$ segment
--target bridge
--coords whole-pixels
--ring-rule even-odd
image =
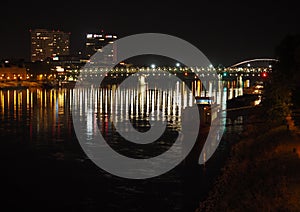
[[[258,80],[262,78],[266,78],[271,73],[274,66],[278,61],[279,60],[268,58],[260,58],[256,59],[246,60],[235,64],[223,69],[218,73],[222,75],[222,79],[227,80],[231,80],[236,77],[242,77],[244,81],[245,80],[249,80],[252,79]]]
[[[235,64],[228,67],[220,68],[216,68],[211,65],[208,67],[177,67],[179,66],[171,67],[129,67],[125,68],[121,67],[116,67],[110,70],[104,67],[88,68],[84,68],[80,70],[79,80],[98,77],[105,77],[104,83],[107,82],[108,84],[113,83],[118,83],[122,81],[127,77],[133,75],[133,74],[138,77],[142,77],[153,76],[158,77],[161,75],[174,75],[185,81],[192,83],[193,81],[198,80],[198,76],[212,79],[216,81],[233,82],[234,80],[238,84],[246,84],[245,88],[250,88],[258,82],[260,81],[264,81],[272,71],[273,66],[279,61],[271,58],[259,58],[257,59],[246,60]],[[204,82],[204,86],[210,86]],[[239,92],[240,94],[243,92]]]
[[[226,112],[231,113],[232,121],[236,119],[234,115],[236,110],[231,109],[227,111],[224,102],[245,94],[247,90],[250,90],[253,84],[258,81],[261,81],[271,74],[273,66],[278,61],[274,59],[253,59],[241,62],[225,68],[203,67],[137,67],[123,68],[117,67],[111,70],[107,70],[106,68],[84,68],[80,71],[82,79],[91,77],[106,76],[107,83],[112,84],[110,83],[120,82],[127,77],[133,74],[139,78],[140,83],[145,82],[145,80],[149,75],[157,77],[161,75],[176,75],[184,80],[191,89],[194,97],[208,97],[212,99],[215,104],[219,107],[221,112]],[[167,108],[169,108],[167,113],[171,113],[174,109],[167,100],[167,96],[173,99],[174,95],[175,95],[173,91],[167,91],[170,93],[157,93],[157,91],[149,90],[145,90],[146,94],[145,95],[153,98],[151,102],[164,102],[163,105],[168,105]],[[190,106],[194,99],[190,96],[183,93],[185,91],[181,90],[181,103],[185,106]],[[206,80],[200,81],[197,76],[208,76],[213,75],[217,82],[205,81]],[[161,106],[145,103],[143,99],[141,105],[146,105],[146,111],[151,111]],[[219,88],[223,87],[223,90],[213,90],[213,84],[216,83]],[[125,105],[129,104],[135,99],[127,99]],[[211,117],[215,116],[217,109],[213,112],[211,112]],[[177,86],[179,90],[184,86]],[[244,111],[251,111],[251,107]],[[165,97],[161,98],[163,95],[167,95]],[[247,108],[239,108],[243,110]],[[156,99],[161,99],[160,101]]]
[[[235,64],[231,66],[230,67],[230,68],[241,67],[265,67],[272,68],[273,64],[278,62],[278,60],[277,59],[267,58],[259,58],[257,59],[252,59],[243,61]]]
[[[98,67],[93,69],[89,68],[84,68],[80,70],[81,75],[87,77],[103,76],[110,77],[126,77],[133,74],[139,75],[140,74],[152,74],[154,77],[157,71],[162,71],[166,72],[165,75],[169,73],[169,75],[173,74],[174,75],[184,76],[185,78],[189,78],[193,77],[196,78],[195,74],[199,74],[204,76],[212,74],[214,77],[216,73],[220,77],[234,77],[241,76],[246,77],[265,76],[272,72],[273,65],[279,60],[267,58],[260,58],[256,59],[247,60],[237,63],[229,67],[221,68],[216,68],[212,66],[206,67],[133,67],[127,68],[117,67],[113,69],[109,70],[104,67]]]

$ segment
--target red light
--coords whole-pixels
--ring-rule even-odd
[[[262,75],[263,77],[267,77],[267,73],[265,71]]]
[[[186,76],[189,74],[186,72],[183,74]]]

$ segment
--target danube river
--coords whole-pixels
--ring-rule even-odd
[[[93,137],[94,129],[100,126],[100,130],[103,136],[112,147],[120,153],[130,157],[141,158],[153,157],[162,153],[171,147],[181,127],[181,109],[194,103],[192,96],[186,95],[178,88],[161,93],[154,90],[148,90],[143,97],[137,97],[136,89],[129,89],[118,92],[114,101],[118,101],[118,108],[112,98],[112,94],[116,89],[116,85],[110,85],[96,90],[71,88],[43,89],[0,90],[0,127],[2,192],[4,196],[3,207],[25,209],[81,211],[194,211],[199,201],[205,197],[224,162],[228,151],[228,141],[234,140],[242,131],[246,116],[236,115],[231,118],[224,111],[221,118],[226,126],[225,132],[217,151],[205,166],[196,164],[187,165],[181,164],[165,174],[154,178],[142,180],[130,180],[114,176],[99,168],[86,156],[80,146],[74,130],[72,119],[72,108],[91,102],[95,105],[93,113],[82,112],[81,116],[87,121],[87,125],[82,126],[84,135],[87,140]],[[167,127],[159,142],[149,145],[145,148],[133,146],[117,133],[112,122],[122,122],[126,119],[130,120],[133,126],[141,132],[146,131],[150,128],[149,121],[151,112],[154,108],[163,113],[152,118],[158,119],[163,118],[167,123]],[[234,83],[227,83],[220,96],[224,98],[222,104],[226,104],[226,100],[242,94],[243,89],[235,87]],[[204,95],[195,82],[195,88],[193,92]],[[86,100],[78,102],[76,95]],[[180,96],[180,100],[176,101],[177,107],[174,100]],[[114,120],[110,119],[114,112]]]

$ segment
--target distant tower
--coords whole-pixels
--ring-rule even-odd
[[[100,62],[104,64],[112,64],[116,63],[117,59],[117,47],[115,43],[113,42],[117,39],[116,35],[101,33],[102,34],[96,33],[88,33],[90,34],[86,34],[85,51],[85,55],[88,60],[94,53],[98,52],[102,52],[103,58],[104,59]],[[111,48],[106,49],[104,53],[103,47],[107,45],[108,44],[112,44]]]
[[[69,55],[70,33],[67,33],[59,31],[52,31],[44,29],[36,29],[30,31],[31,33],[31,60],[32,62],[39,61],[43,61],[47,59],[48,58],[53,58],[54,56],[61,55]]]

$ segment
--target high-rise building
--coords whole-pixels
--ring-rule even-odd
[[[59,31],[54,31],[43,29],[34,29],[36,30],[31,30],[31,60],[32,62],[39,61],[43,61],[47,59],[48,58],[52,58],[58,55],[69,55],[70,33],[67,33]]]
[[[89,58],[97,52],[101,52],[102,54],[102,59],[101,63],[106,64],[111,64],[116,62],[117,60],[117,47],[115,43],[114,42],[117,38],[117,36],[115,35],[103,33],[88,33],[90,34],[86,34],[85,51],[85,55],[88,59]],[[111,46],[104,48],[107,44],[111,44]]]

